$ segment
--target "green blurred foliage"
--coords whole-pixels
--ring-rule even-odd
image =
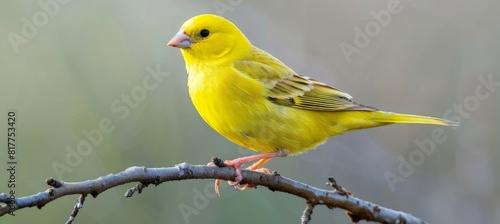
[[[55,0],[35,1],[0,1],[0,116],[0,163],[7,167],[6,131],[7,111],[17,110],[17,196],[24,196],[47,189],[43,179],[54,176],[66,181],[81,181],[121,171],[131,166],[163,167],[180,163],[205,164],[214,154],[228,160],[251,153],[226,140],[208,127],[193,108],[187,93],[184,63],[178,49],[166,47],[166,43],[185,20],[200,13],[218,13],[236,23],[253,43],[281,59],[299,73],[318,79],[348,92],[359,102],[386,110],[442,117],[456,104],[471,103],[482,77],[500,81],[500,36],[498,0],[445,2],[400,0],[401,13],[392,15],[391,21],[347,62],[339,46],[343,43],[354,45],[355,27],[362,29],[375,18],[369,13],[387,9],[388,1],[224,1],[70,1],[66,4],[49,5],[48,12],[40,4],[54,4]],[[478,101],[457,129],[441,128],[447,138],[406,177],[391,190],[384,176],[388,172],[397,173],[401,155],[405,159],[420,149],[415,142],[431,138],[436,127],[420,125],[397,125],[346,134],[329,141],[315,150],[298,156],[271,161],[267,166],[285,176],[322,188],[328,176],[334,176],[340,184],[364,199],[392,208],[409,212],[433,223],[500,223],[499,137],[500,91],[496,89],[486,98]],[[181,208],[191,208],[188,223],[228,223],[236,220],[240,223],[297,223],[305,206],[304,200],[261,188],[240,193],[224,186],[220,199],[213,197],[211,180],[195,180],[167,183],[146,189],[142,194],[126,199],[122,195],[131,184],[108,190],[95,199],[88,198],[75,223],[187,223]],[[34,208],[17,211],[15,216],[0,217],[0,223],[64,223],[78,197],[70,196],[56,200],[40,210]],[[105,119],[114,130],[102,134],[102,140],[69,165],[68,150],[74,152],[83,141],[90,141],[84,132],[96,131]],[[313,215],[313,223],[348,223],[343,211],[317,207]],[[9,35],[24,36],[25,19],[32,22],[34,15],[39,25],[25,43],[12,44]],[[143,80],[156,70],[166,73],[156,87],[145,91]],[[7,190],[8,172],[0,169],[0,193]],[[68,166],[64,173],[53,168],[55,163]],[[138,99],[129,104],[123,100],[133,94]]]

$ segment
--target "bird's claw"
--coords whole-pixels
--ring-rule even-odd
[[[249,187],[248,184],[242,185],[237,184],[237,185],[232,186],[238,191],[240,191],[240,192],[245,190]]]
[[[264,167],[261,167],[263,168],[259,168],[252,171],[254,171],[267,174],[271,174],[274,172],[269,169]]]
[[[215,182],[215,187],[214,185],[215,189],[215,193],[218,194],[216,195],[220,197],[219,187],[221,183],[220,179],[216,179]]]
[[[228,181],[228,183],[229,185],[234,187],[237,191],[241,191],[240,192],[245,190],[249,188],[256,188],[256,185],[254,184],[243,184],[243,185],[238,182],[234,181]]]

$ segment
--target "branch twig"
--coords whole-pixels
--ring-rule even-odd
[[[315,205],[308,201],[306,204],[306,208],[304,209],[303,214],[301,217],[301,224],[308,224],[311,219],[311,214],[312,216],[313,210]]]
[[[74,207],[67,222],[64,224],[71,224],[75,219],[80,209],[83,208],[83,204],[87,195],[88,194],[82,194],[77,200],[77,202]]]
[[[86,195],[90,194],[95,198],[101,193],[111,188],[128,183],[139,182],[137,186],[127,190],[125,196],[130,197],[136,192],[140,192],[150,184],[158,185],[164,182],[191,179],[211,179],[234,180],[235,176],[235,169],[228,167],[221,167],[201,165],[190,165],[186,163],[182,163],[174,167],[160,168],[131,167],[122,172],[99,177],[97,179],[80,182],[64,182],[50,178],[45,182],[52,187],[45,191],[28,196],[16,198],[13,202],[5,193],[0,193],[0,216],[25,208],[34,206],[41,208],[48,203],[61,197],[69,195],[81,195],[68,220],[69,224],[82,207]],[[370,202],[359,199],[343,188],[337,185],[333,179],[329,179],[334,191],[323,190],[276,174],[268,174],[245,170],[242,170],[242,184],[250,183],[267,187],[272,190],[291,194],[303,198],[307,201],[307,206],[301,218],[302,223],[308,223],[315,205],[324,205],[330,208],[340,208],[345,210],[354,222],[361,220],[373,221],[381,223],[426,223],[420,219],[410,214],[382,207]]]

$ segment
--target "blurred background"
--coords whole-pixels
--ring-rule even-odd
[[[167,47],[166,43],[178,30],[184,21],[197,14],[210,13],[222,15],[235,23],[255,45],[278,57],[300,74],[312,77],[350,93],[359,102],[385,110],[449,118],[462,122],[458,128],[417,125],[395,125],[349,133],[332,139],[315,150],[298,156],[273,160],[266,165],[284,176],[324,189],[327,176],[334,176],[339,183],[361,198],[391,208],[411,213],[432,223],[500,223],[500,141],[499,134],[500,94],[500,2],[491,0],[475,1],[386,0],[368,1],[261,1],[239,0],[179,1],[70,1],[43,0],[39,1],[0,1],[0,156],[0,192],[8,192],[7,149],[7,119],[9,110],[17,113],[16,196],[26,196],[47,189],[44,179],[54,177],[67,181],[82,181],[121,171],[131,166],[166,167],[180,163],[205,164],[214,156],[230,159],[254,153],[229,142],[206,125],[192,106],[187,92],[184,62],[178,49]],[[74,223],[230,223],[298,223],[305,205],[302,199],[263,188],[239,192],[225,186],[219,199],[212,194],[212,180],[191,180],[148,187],[143,193],[127,199],[122,196],[133,184],[116,187],[94,198],[88,198]],[[78,196],[65,196],[40,209],[32,208],[15,211],[16,216],[2,216],[0,223],[61,223],[66,222]],[[312,223],[349,223],[343,210],[319,206],[314,211]]]

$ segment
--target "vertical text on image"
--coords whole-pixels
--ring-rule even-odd
[[[15,209],[15,202],[16,198],[15,196],[16,192],[17,164],[17,156],[16,154],[18,149],[17,147],[18,145],[16,141],[17,139],[16,134],[17,136],[17,126],[18,128],[17,121],[18,123],[17,112],[14,110],[9,110],[7,113],[7,137],[6,141],[7,145],[7,170],[6,168],[8,179],[7,184],[9,199],[8,205],[11,211],[16,210]],[[11,212],[8,214],[15,215]]]

